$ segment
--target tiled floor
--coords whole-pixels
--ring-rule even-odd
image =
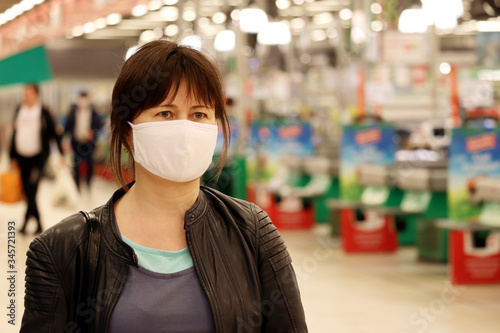
[[[450,286],[446,265],[417,263],[415,248],[405,248],[392,255],[346,255],[339,249],[338,240],[326,241],[315,237],[312,232],[294,231],[281,231],[291,253],[298,278],[310,332],[369,333],[491,333],[500,332],[500,285],[488,286]],[[7,275],[7,221],[11,219],[20,222],[25,208],[24,203],[9,205],[0,203],[0,310],[0,332],[18,332],[22,313],[24,286],[24,264],[26,250],[33,237],[17,234],[17,283],[16,292],[17,306],[16,327],[7,324],[8,286]],[[77,210],[90,209],[107,201],[114,189],[114,184],[96,180],[92,195],[82,197],[77,207],[53,207],[52,202],[52,182],[45,180],[40,186],[39,201],[44,227],[49,227]]]

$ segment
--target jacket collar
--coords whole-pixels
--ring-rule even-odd
[[[103,238],[104,242],[111,252],[118,256],[123,260],[130,264],[136,264],[136,258],[134,258],[134,252],[132,248],[122,240],[116,225],[114,222],[115,217],[114,210],[114,203],[126,193],[126,187],[130,188],[135,183],[133,182],[124,187],[120,188],[114,193],[109,201],[96,212],[98,214],[101,224]],[[187,230],[200,221],[205,216],[209,205],[205,187],[201,186],[197,199],[192,207],[185,213],[184,222],[184,228]]]

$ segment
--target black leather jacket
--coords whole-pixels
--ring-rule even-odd
[[[227,196],[207,187],[202,187],[195,205],[185,214],[186,238],[200,282],[209,300],[214,318],[216,332],[273,332],[307,332],[304,313],[291,258],[281,237],[265,212],[253,204]],[[137,265],[137,259],[132,248],[121,240],[113,222],[113,203],[126,192],[120,188],[106,204],[94,210],[99,219],[101,236],[99,256],[96,274],[96,286],[92,297],[82,295],[88,281],[88,274],[86,257],[89,234],[83,214],[72,215],[46,231],[31,243],[27,255],[25,294],[25,309],[20,332],[107,332],[110,316],[124,286],[130,265]]]

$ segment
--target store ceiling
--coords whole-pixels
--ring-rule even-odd
[[[85,39],[98,39],[107,40],[116,39],[121,40],[132,39],[136,39],[142,31],[157,28],[164,28],[167,24],[158,11],[156,11],[137,18],[131,16],[126,18],[119,24],[115,26],[110,26],[85,35]],[[293,6],[285,10],[276,10],[280,15],[291,16],[297,16],[297,11],[302,11],[302,15],[311,15],[323,12],[335,12],[350,5],[353,0],[317,0],[312,2],[305,2],[300,6]],[[463,18],[466,20],[471,19],[482,20],[500,15],[500,0],[463,0],[465,13]],[[224,11],[231,8],[227,3],[232,0],[198,0],[199,7],[197,11],[199,16],[209,17],[218,11]],[[0,0],[0,14],[4,11],[20,1],[21,0]],[[275,0],[267,0],[271,6],[274,5]],[[215,33],[218,27],[214,27]]]

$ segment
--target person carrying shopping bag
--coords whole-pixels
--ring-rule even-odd
[[[63,151],[61,145],[61,137],[57,134],[55,122],[47,108],[41,104],[40,100],[39,87],[33,83],[29,83],[24,88],[22,104],[16,110],[13,123],[14,127],[11,142],[10,157],[14,170],[18,166],[20,170],[24,193],[27,201],[27,209],[23,225],[19,231],[21,233],[25,233],[30,218],[34,218],[37,223],[36,235],[42,232],[42,225],[36,199],[39,184],[42,174],[50,153],[50,141],[54,140],[57,144],[62,157]]]
[[[224,146],[221,156],[225,156],[229,145],[230,129],[224,101],[223,80],[216,66],[202,52],[163,39],[145,44],[125,62],[115,84],[112,95],[110,164],[121,186],[106,204],[91,211],[74,214],[43,233],[30,244],[26,263],[25,308],[20,332],[88,332],[109,333],[214,332],[220,333],[237,332],[308,332],[299,290],[291,259],[283,240],[267,214],[254,204],[228,196],[208,187],[200,186],[200,179],[212,161],[219,129],[223,132]],[[133,183],[125,184],[120,156],[123,149],[127,151],[135,171]]]

